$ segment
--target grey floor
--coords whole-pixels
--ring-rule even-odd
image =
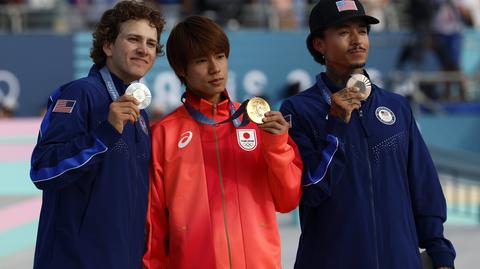
[[[456,269],[474,269],[479,268],[480,260],[480,253],[479,249],[480,241],[480,226],[458,226],[446,225],[445,235],[454,243],[457,252]],[[297,225],[293,224],[290,215],[279,216],[279,224],[282,241],[282,260],[283,268],[288,269],[293,267],[298,240],[299,232]],[[0,269],[21,269],[32,268],[32,260],[34,249],[32,247],[0,259]]]
[[[456,269],[475,269],[480,268],[480,225],[475,226],[467,225],[445,225],[445,236],[454,244],[457,254],[456,260],[455,261]],[[288,269],[293,268],[298,241],[299,229],[294,225],[280,223],[280,229],[282,240],[282,260],[283,268]]]

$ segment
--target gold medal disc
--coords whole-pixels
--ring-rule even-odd
[[[262,119],[264,118],[264,114],[269,111],[270,111],[270,107],[267,101],[259,97],[252,97],[248,102],[246,107],[246,111],[250,120],[258,124],[262,124],[263,123]]]

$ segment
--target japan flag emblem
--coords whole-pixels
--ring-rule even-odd
[[[239,145],[243,150],[247,151],[251,151],[255,149],[257,145],[257,141],[256,132],[254,129],[237,129],[237,140]]]

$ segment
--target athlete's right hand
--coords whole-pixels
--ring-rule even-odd
[[[331,104],[330,113],[331,115],[340,119],[346,123],[349,123],[351,116],[352,110],[361,108],[361,102],[364,98],[357,87],[348,87],[350,88],[345,88],[331,95]]]
[[[129,121],[135,123],[140,114],[140,111],[138,107],[138,101],[132,96],[127,95],[123,95],[115,101],[110,104],[109,108],[108,121],[119,133],[123,133],[124,125]]]

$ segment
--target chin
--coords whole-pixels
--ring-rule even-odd
[[[356,63],[352,63],[350,67],[353,69],[364,68],[366,64],[365,62],[358,62]]]
[[[138,80],[143,77],[146,73],[147,72],[133,72],[129,75],[134,79],[132,80]]]

